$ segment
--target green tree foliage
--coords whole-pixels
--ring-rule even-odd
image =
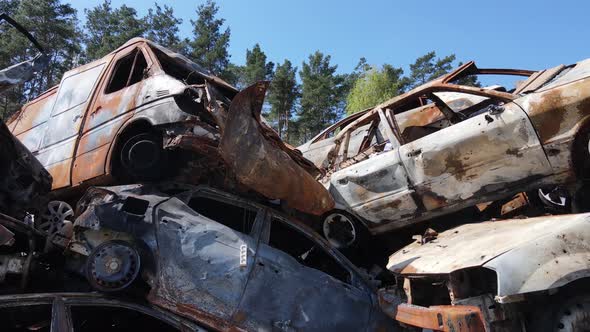
[[[274,66],[274,62],[266,62],[267,58],[265,53],[261,49],[258,43],[254,45],[252,50],[247,49],[246,54],[246,63],[243,69],[242,74],[242,78],[244,86],[248,86],[258,81],[264,80],[268,80],[272,79]]]
[[[182,22],[182,19],[175,17],[173,9],[167,5],[161,6],[155,3],[154,8],[150,8],[146,17],[145,16],[146,28],[146,38],[174,51],[184,54],[188,54],[188,39],[181,40],[179,36],[179,26]]]
[[[222,33],[222,26],[225,20],[220,18],[216,18],[219,8],[214,1],[208,0],[205,4],[199,5],[197,9],[198,20],[192,20],[194,38],[190,41],[191,53],[191,58],[198,63],[215,74],[224,76],[229,63],[229,55],[227,49],[229,45],[230,33],[230,29],[226,28]]]
[[[302,139],[307,140],[338,119],[343,112],[345,95],[345,78],[341,75],[336,74],[337,65],[330,65],[331,57],[317,51],[308,57],[308,62],[303,62],[301,71],[299,73],[302,84],[302,88],[298,121],[302,131],[300,135]]]
[[[9,14],[32,34],[44,48],[49,58],[49,64],[43,72],[24,84],[14,87],[0,97],[0,116],[5,118],[20,108],[25,101],[35,97],[45,90],[58,83],[63,73],[75,65],[75,60],[81,52],[81,45],[80,32],[77,27],[78,23],[75,9],[69,4],[65,4],[58,0],[31,0],[11,1],[1,0],[0,8]],[[33,58],[37,51],[25,37],[12,28],[8,28],[7,24],[3,23],[0,41],[0,62],[1,68]]]
[[[105,0],[103,3],[91,9],[86,9],[86,22],[85,26],[86,34],[85,39],[87,60],[90,61],[97,59],[116,49],[130,39],[136,37],[143,36],[146,30],[146,25],[143,18],[138,18],[136,10],[123,4],[120,8],[113,9],[110,0]]]
[[[352,114],[376,105],[389,99],[399,94],[402,83],[400,78],[404,71],[400,68],[395,68],[390,65],[384,65],[381,69],[375,68],[365,67],[362,75],[357,79],[348,95],[346,110],[347,114]]]
[[[410,65],[410,74],[405,83],[410,88],[416,87],[446,74],[456,67],[462,65],[461,61],[456,65],[453,64],[456,59],[454,54],[449,55],[442,58],[437,58],[435,51],[432,51],[418,58],[414,63]],[[476,77],[468,77],[456,83],[466,85],[478,86],[480,85]]]
[[[297,68],[292,66],[291,62],[285,58],[283,64],[277,65],[273,80],[271,84],[268,96],[268,101],[271,106],[269,116],[269,120],[276,123],[276,126],[279,136],[289,143],[290,141],[289,132],[293,130],[290,126],[296,100],[299,94],[299,87],[296,80],[296,74]]]

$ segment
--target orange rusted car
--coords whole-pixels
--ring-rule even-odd
[[[200,112],[210,107],[226,109],[237,90],[184,57],[142,38],[135,38],[102,58],[66,72],[58,86],[52,88],[28,103],[8,121],[8,126],[14,135],[26,145],[53,176],[53,190],[68,188],[84,183],[109,183],[108,176],[113,175],[128,179],[144,179],[159,175],[167,165],[165,145],[180,135],[188,133],[198,136],[203,142],[214,141],[218,133],[214,119],[215,112]]]
[[[236,187],[239,183],[271,199],[280,199],[288,205],[301,211],[318,215],[333,207],[333,202],[329,194],[313,177],[320,171],[291,147],[284,144],[273,130],[261,121],[260,114],[267,83],[261,82],[239,92],[232,86],[183,56],[143,38],[135,38],[102,58],[66,72],[59,84],[28,103],[8,121],[9,129],[35,156],[52,175],[54,196],[66,199],[81,191],[68,190],[95,185],[117,184],[167,178],[190,183],[219,182],[221,186]],[[272,168],[272,165],[286,165],[290,167]]]

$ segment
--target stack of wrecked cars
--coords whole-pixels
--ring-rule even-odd
[[[29,196],[3,201],[0,217],[1,280],[0,313],[5,328],[52,331],[133,329],[162,330],[339,330],[395,330],[400,327],[380,309],[374,280],[353,265],[310,227],[280,210],[297,210],[304,214],[319,215],[333,207],[333,200],[314,177],[320,171],[294,149],[281,141],[259,116],[267,84],[258,83],[240,92],[180,55],[139,37],[100,59],[65,73],[60,84],[27,103],[2,126],[2,148],[16,156],[1,171],[18,175],[13,182]],[[265,167],[265,173],[245,173],[234,165],[251,169]],[[91,312],[107,314],[101,322]],[[5,186],[2,190],[9,194],[15,187]],[[299,195],[311,188],[311,195]],[[323,308],[331,308],[327,317]]]
[[[590,260],[587,208],[585,178],[589,170],[590,60],[540,71],[478,68],[473,62],[381,104],[340,120],[297,149],[283,142],[260,115],[268,83],[260,82],[240,91],[183,56],[143,38],[134,38],[104,57],[65,73],[60,83],[31,101],[0,126],[0,313],[2,328],[17,330],[82,331],[137,330],[180,331],[222,330],[269,331],[387,331],[392,330],[475,331],[582,331],[590,327],[590,294],[587,283]],[[20,29],[40,51],[34,59],[0,71],[0,89],[27,81],[47,63],[42,48],[24,29]],[[514,87],[466,85],[470,77],[485,75],[520,76]],[[354,255],[370,247],[369,255]]]

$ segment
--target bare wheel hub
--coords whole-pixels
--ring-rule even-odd
[[[98,290],[108,292],[121,290],[129,286],[135,280],[139,273],[140,267],[140,257],[137,251],[128,243],[124,241],[112,240],[101,244],[92,251],[87,260],[86,271],[87,278],[92,286]]]
[[[346,248],[356,241],[356,231],[354,221],[349,217],[341,213],[333,213],[325,218],[323,225],[323,230],[325,238],[336,248]]]

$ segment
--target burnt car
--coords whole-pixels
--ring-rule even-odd
[[[107,292],[133,289],[134,283],[145,282],[149,289],[147,296],[149,302],[217,330],[243,329],[248,330],[322,331],[395,330],[397,325],[380,311],[374,285],[343,256],[304,224],[291,220],[272,208],[205,186],[169,185],[159,184],[157,188],[152,185],[136,185],[90,188],[80,201],[71,239],[67,242],[66,251],[72,269],[79,271],[95,289]]]
[[[35,157],[10,131],[4,122],[0,121],[0,169],[0,212],[21,217],[26,211],[33,212],[42,207],[42,198],[51,190],[52,178]],[[0,21],[5,21],[12,25],[32,43],[38,50],[38,54],[31,59],[0,70],[0,94],[15,85],[20,84],[30,79],[38,72],[47,66],[47,57],[42,48],[31,34],[6,14],[0,14]]]
[[[22,217],[23,213],[36,211],[43,208],[42,202],[51,189],[52,177],[30,151],[16,138],[12,135],[4,123],[0,121],[0,159],[0,212],[8,214],[13,216]]]
[[[335,200],[335,210],[324,215],[324,233],[331,243],[340,247],[350,245],[365,228],[372,234],[379,234],[461,210],[479,203],[500,200],[520,192],[557,185],[576,185],[575,179],[583,179],[588,170],[589,88],[590,59],[575,64],[536,71],[508,69],[481,69],[471,61],[450,73],[343,121],[300,148],[304,156],[314,162],[326,174],[319,178]],[[482,75],[523,76],[523,80],[517,81],[513,90],[482,88],[459,84],[467,78]]]
[[[135,300],[117,298],[96,293],[36,293],[32,294],[0,295],[0,316],[3,331],[58,331],[62,332],[97,331],[111,332],[120,331],[160,331],[164,332],[193,331],[207,331],[191,321],[145,303]]]
[[[64,189],[87,182],[106,183],[109,175],[116,174],[122,177],[143,179],[155,176],[166,165],[166,155],[163,150],[166,142],[183,134],[197,136],[213,142],[219,134],[208,108],[228,107],[231,99],[237,93],[236,89],[185,58],[145,39],[135,38],[102,58],[66,72],[59,85],[52,88],[28,103],[7,122],[12,133],[34,154],[53,176],[53,190]]]
[[[261,82],[245,89],[238,95],[235,88],[183,56],[143,38],[135,38],[102,58],[66,72],[59,84],[28,103],[8,121],[9,130],[34,154],[53,177],[53,196],[67,201],[69,196],[75,197],[91,184],[110,185],[167,178],[182,182],[211,184],[236,191],[236,177],[248,188],[269,198],[291,202],[290,206],[317,215],[332,207],[334,203],[325,189],[315,181],[313,176],[320,173],[315,166],[280,140],[275,132],[261,121],[260,111],[268,83]],[[265,148],[265,154],[261,157],[271,165],[279,163],[290,166],[278,168],[266,167],[264,173],[246,175],[241,167],[227,169],[226,164],[241,165],[262,158],[252,150]],[[299,188],[297,196],[268,180],[268,174],[284,180],[285,187]],[[308,196],[299,194],[309,190]]]
[[[589,327],[590,291],[588,282],[590,277],[590,213],[503,220],[463,225],[441,233],[427,241],[422,238],[390,256],[387,268],[397,276],[398,282],[397,287],[382,290],[380,294],[382,305],[388,314],[405,324],[426,329],[448,331],[581,331]],[[400,296],[405,299],[403,304],[398,303]]]

